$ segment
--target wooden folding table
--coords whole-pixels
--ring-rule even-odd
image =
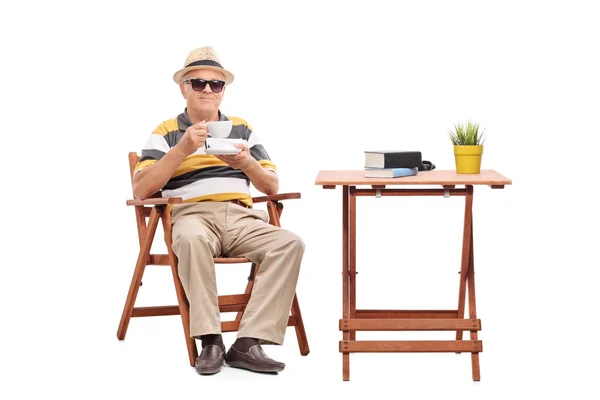
[[[319,171],[315,184],[327,189],[334,189],[337,185],[342,186],[343,264],[342,274],[343,314],[339,322],[339,328],[343,333],[343,339],[339,344],[339,350],[343,356],[343,381],[349,381],[349,353],[366,352],[471,352],[473,381],[480,381],[479,354],[482,350],[482,341],[478,339],[478,333],[481,329],[481,321],[477,318],[476,311],[473,252],[473,219],[472,215],[473,189],[474,185],[486,185],[494,189],[500,189],[507,185],[511,185],[512,181],[493,170],[482,170],[480,174],[457,174],[451,170],[422,171],[414,176],[395,178],[365,178],[362,170],[339,170],[335,171]],[[447,310],[378,310],[356,309],[356,200],[357,196],[465,196],[465,206],[461,266],[457,309]],[[416,341],[366,341],[356,340],[356,331],[456,331],[456,340]],[[466,293],[468,289],[469,317],[464,319]],[[470,340],[463,340],[463,331],[470,331]],[[406,186],[403,188],[389,188],[389,186]]]

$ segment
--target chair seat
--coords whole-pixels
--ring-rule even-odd
[[[244,257],[235,258],[223,257],[218,257],[214,258],[214,263],[224,264],[231,263],[250,263],[251,261]]]

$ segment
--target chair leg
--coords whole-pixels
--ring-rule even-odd
[[[296,295],[294,295],[291,312],[292,316],[296,320],[295,329],[300,351],[301,355],[307,355],[310,351],[305,330],[300,309],[298,300]]]
[[[191,337],[190,328],[189,309],[189,305],[185,296],[184,290],[178,276],[177,266],[171,265],[178,301],[179,308],[182,321],[188,354],[190,365],[193,367],[198,356],[198,352],[195,339]]]
[[[162,213],[163,217],[163,228],[166,246],[168,251],[168,256],[174,281],[175,289],[178,301],[179,308],[183,326],[186,343],[190,365],[193,367],[198,356],[198,353],[195,339],[191,337],[189,313],[189,304],[183,287],[178,274],[178,260],[171,247],[172,241],[172,230],[170,214],[170,210],[165,206]]]
[[[259,265],[253,263],[251,270],[249,278],[248,276],[248,281],[244,294],[248,295],[251,294],[253,288],[254,282],[254,278],[256,275],[259,268]],[[245,305],[242,310],[237,312],[235,320],[237,321],[241,321],[243,314],[245,310]]]
[[[301,355],[307,355],[310,351],[304,326],[297,296],[295,293],[291,311],[292,316],[296,321],[294,325]],[[278,202],[267,201],[267,207],[269,215],[269,221],[272,225],[280,227],[280,219],[283,209],[283,203]]]
[[[124,340],[127,332],[129,322],[131,318],[144,271],[147,264],[151,245],[153,241],[160,216],[160,215],[155,208],[151,212],[145,236],[141,246],[136,265],[122,315],[117,332],[117,336],[119,340]]]

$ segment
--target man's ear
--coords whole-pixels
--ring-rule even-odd
[[[182,81],[179,85],[180,89],[180,91],[183,97],[185,98],[184,89],[185,84]]]

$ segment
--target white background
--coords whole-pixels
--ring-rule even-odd
[[[538,398],[571,393],[578,398],[598,398],[598,388],[590,381],[598,375],[597,317],[598,215],[596,148],[600,103],[599,16],[591,1],[363,1],[235,2],[221,1],[94,2],[28,1],[2,3],[0,82],[2,129],[2,239],[0,391],[1,398],[208,398],[305,398],[309,396],[419,398]],[[131,193],[126,155],[140,149],[155,126],[181,112],[185,104],[171,78],[192,49],[210,44],[237,79],[227,88],[221,111],[248,119],[279,169],[282,192],[302,192],[302,200],[287,201],[282,224],[304,237],[307,247],[297,291],[311,347],[308,357],[300,357],[292,328],[283,346],[265,348],[268,354],[288,365],[278,377],[227,368],[214,377],[201,377],[189,366],[179,316],[132,319],[125,342],[118,341],[115,334],[138,253],[134,209],[124,206]],[[447,133],[454,123],[469,119],[482,123],[486,136],[482,168],[496,170],[514,181],[503,190],[476,187],[474,211],[478,314],[482,321],[481,382],[473,384],[468,354],[352,354],[350,381],[342,382],[338,321],[341,316],[341,192],[313,185],[319,169],[362,169],[365,150],[381,148],[419,150],[440,169],[454,169],[452,149]],[[460,198],[359,198],[358,203],[358,308],[456,308],[464,199]],[[149,266],[137,305],[174,304],[175,298],[169,269]],[[242,292],[249,266],[219,266],[219,289],[224,293]],[[452,339],[453,333],[359,333],[358,339],[410,337]],[[236,338],[226,333],[226,346]]]

